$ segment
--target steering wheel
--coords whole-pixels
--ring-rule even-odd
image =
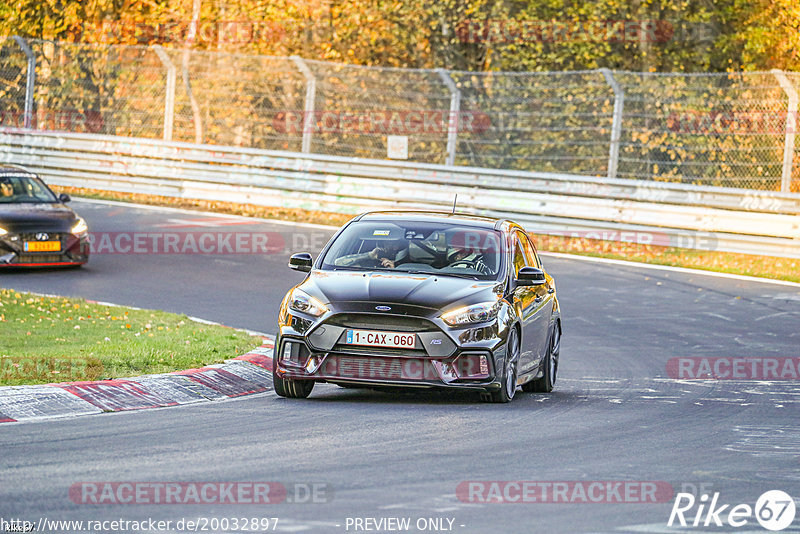
[[[456,267],[460,265],[463,265],[469,268],[476,270],[475,265],[472,261],[466,260],[458,260],[448,265],[447,267],[450,268]]]
[[[448,268],[457,267],[455,266],[463,265],[480,273],[484,275],[489,275],[493,274],[486,265],[482,262],[474,262],[469,260],[465,260],[461,259],[463,260],[458,260],[448,265]]]

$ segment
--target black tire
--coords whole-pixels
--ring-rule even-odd
[[[560,326],[556,324],[551,335],[548,346],[548,350],[542,365],[543,372],[541,377],[524,384],[522,388],[524,392],[549,393],[554,389],[557,375],[560,346]]]
[[[290,398],[306,398],[310,395],[315,383],[313,380],[295,380],[282,378],[273,372],[273,383],[275,391],[279,396]]]
[[[485,402],[498,403],[505,403],[510,402],[513,398],[516,390],[517,370],[520,350],[519,335],[517,328],[513,328],[509,334],[508,347],[502,375],[502,382],[503,386],[497,391],[481,394],[481,400]]]

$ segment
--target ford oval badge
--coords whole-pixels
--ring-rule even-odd
[[[376,306],[375,309],[379,311],[390,311],[392,308],[389,306]]]

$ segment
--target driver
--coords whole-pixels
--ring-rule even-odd
[[[403,241],[398,239],[384,241],[369,252],[348,255],[338,258],[334,261],[334,265],[339,266],[349,266],[353,265],[363,267],[373,267],[377,261],[381,267],[393,269],[398,265],[407,261],[407,250]]]
[[[447,267],[456,267],[460,265],[474,269],[484,274],[489,274],[490,269],[485,264],[483,252],[479,249],[468,247],[461,245],[451,245],[450,249],[447,256],[448,263]]]
[[[5,180],[5,181],[0,182],[0,197],[10,197],[14,195],[13,186],[9,181]]]

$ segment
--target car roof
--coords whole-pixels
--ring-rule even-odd
[[[0,175],[12,174],[17,175],[25,174],[26,175],[34,176],[36,174],[22,166],[11,164],[0,164]]]
[[[500,229],[503,223],[515,224],[508,220],[457,212],[455,213],[441,211],[407,210],[382,210],[378,211],[368,212],[360,215],[354,220],[373,220],[377,221],[400,220],[423,222],[457,222],[469,226],[490,229]]]

